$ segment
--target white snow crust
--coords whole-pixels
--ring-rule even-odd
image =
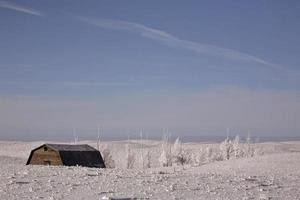
[[[152,141],[148,140],[143,142],[131,140],[132,141],[102,142],[100,149],[109,149],[116,166],[114,169],[100,169],[80,167],[50,166],[41,166],[25,165],[27,159],[31,150],[44,143],[40,141],[36,142],[14,142],[0,141],[0,200],[26,199],[121,199],[229,199],[269,199],[300,200],[300,142],[295,141],[289,142],[273,142],[256,144],[256,148],[263,152],[252,157],[246,157],[205,163],[198,166],[191,164],[183,166],[160,167],[159,161],[161,141]],[[126,143],[130,143],[131,150],[137,156],[134,169],[126,169]],[[219,144],[190,143],[184,145],[185,152],[196,153],[209,145],[218,146]],[[150,168],[141,167],[139,156],[146,152],[150,152]],[[96,141],[81,141],[96,147]]]

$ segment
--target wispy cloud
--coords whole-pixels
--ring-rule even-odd
[[[112,86],[110,87],[117,86],[131,86],[135,84],[131,82],[116,82],[110,81],[112,82],[56,82],[53,84],[60,85],[68,86],[81,87],[90,87]]]
[[[13,10],[15,11],[24,13],[37,16],[44,16],[44,13],[41,12],[25,6],[17,4],[13,2],[9,1],[0,0],[0,8],[3,8]]]
[[[95,82],[91,81],[53,81],[49,82],[45,81],[0,81],[0,84],[3,85],[10,85],[17,86],[21,85],[23,87],[28,87],[43,86],[47,86],[47,87],[51,86],[70,87],[109,87],[126,86],[130,86],[135,85],[135,83],[131,81],[132,82],[112,81]]]
[[[254,56],[238,51],[230,49],[220,47],[212,45],[203,44],[187,40],[181,39],[173,35],[158,29],[151,28],[141,24],[125,21],[120,20],[104,19],[98,19],[90,18],[79,16],[74,17],[85,22],[102,28],[115,30],[122,31],[126,31],[134,33],[146,38],[157,41],[168,46],[180,48],[192,51],[200,54],[204,54],[208,55],[221,57],[233,60],[240,61],[256,63],[270,68],[282,70],[283,68],[276,64],[267,61],[261,58]]]

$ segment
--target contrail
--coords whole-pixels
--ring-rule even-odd
[[[136,84],[133,82],[124,81],[124,82],[118,81],[120,82],[114,81],[116,82],[110,81],[96,82],[92,82],[84,81],[86,82],[74,81],[57,81],[53,82],[41,81],[30,81],[26,82],[14,81],[0,81],[0,84],[5,85],[14,85],[33,86],[37,85],[42,86],[51,86],[51,85],[55,86],[59,86],[78,87],[108,87],[127,86],[132,86]]]
[[[204,54],[208,55],[221,57],[233,60],[239,61],[250,62],[259,64],[275,69],[279,70],[283,70],[283,67],[265,60],[264,59],[241,52],[234,50],[220,47],[212,45],[203,44],[187,40],[181,39],[175,36],[164,31],[148,27],[144,25],[132,22],[119,20],[105,19],[98,19],[90,18],[79,16],[72,16],[78,19],[85,22],[102,28],[115,30],[120,31],[125,31],[137,34],[141,36],[152,40],[157,41],[165,45],[175,47],[192,51],[200,54]]]
[[[14,3],[10,1],[6,1],[2,0],[0,2],[0,8],[10,9],[11,10],[24,13],[37,16],[44,16],[44,14],[42,12],[35,10],[34,9],[19,5],[19,4]]]

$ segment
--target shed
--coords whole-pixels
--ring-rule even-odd
[[[32,164],[33,165],[54,165],[77,166],[91,167],[102,168],[106,168],[102,156],[98,150],[86,144],[79,145],[61,144],[44,144],[32,150],[28,159],[26,165]]]

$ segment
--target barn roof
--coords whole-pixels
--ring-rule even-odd
[[[61,144],[44,144],[47,146],[55,150],[60,151],[98,151],[98,150],[86,144],[77,145]]]
[[[36,150],[46,146],[47,147],[59,152],[60,157],[64,165],[69,166],[73,166],[80,165],[78,166],[96,167],[105,168],[105,165],[102,157],[99,151],[96,149],[86,144],[77,145],[63,144],[48,144],[46,143],[32,150],[30,154],[29,158],[26,165],[30,164],[31,159],[33,154]]]

